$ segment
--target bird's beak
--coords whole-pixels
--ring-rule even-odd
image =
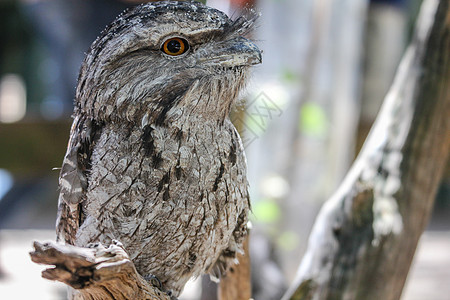
[[[246,38],[238,37],[227,41],[212,44],[208,50],[209,51],[201,51],[198,55],[197,61],[200,63],[227,68],[230,68],[242,66],[247,66],[259,64],[262,62],[262,57],[261,50],[256,45]]]

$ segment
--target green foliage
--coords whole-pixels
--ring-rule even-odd
[[[300,113],[300,119],[299,128],[301,132],[310,136],[319,137],[325,137],[327,130],[327,125],[328,123],[326,115],[322,108],[318,104],[310,102],[306,102],[303,106]]]
[[[262,200],[257,202],[253,204],[252,211],[254,215],[257,222],[266,223],[273,223],[279,220],[281,215],[281,211],[277,203],[274,201],[270,199],[264,199]]]
[[[286,251],[293,251],[299,245],[300,241],[299,237],[297,233],[293,231],[285,231],[280,234],[276,240],[278,246],[282,249]]]
[[[281,72],[281,78],[285,83],[289,83],[293,84],[298,83],[299,79],[297,74],[291,69],[287,68],[284,68]]]

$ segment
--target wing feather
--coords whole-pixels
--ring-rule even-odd
[[[76,233],[84,218],[81,206],[85,196],[88,185],[88,175],[91,163],[90,159],[93,149],[101,131],[101,127],[94,122],[81,116],[75,117],[71,128],[70,137],[66,154],[63,161],[59,181],[60,193],[58,201],[58,208],[56,230],[57,228],[57,240],[73,244]]]

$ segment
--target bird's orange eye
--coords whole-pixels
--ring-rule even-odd
[[[180,55],[184,53],[189,49],[189,45],[187,41],[185,39],[176,37],[175,38],[171,38],[165,41],[162,46],[161,49],[163,52],[171,56],[176,56]]]

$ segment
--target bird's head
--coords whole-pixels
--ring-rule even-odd
[[[120,15],[102,34],[92,45],[81,68],[76,95],[76,111],[97,120],[127,120],[145,125],[151,122],[162,125],[182,114],[195,114],[223,120],[228,114],[230,106],[237,97],[245,82],[249,66],[261,63],[261,51],[250,41],[244,37],[251,29],[257,17],[256,14],[245,15],[233,21],[221,12],[194,1],[161,1],[138,6]]]

